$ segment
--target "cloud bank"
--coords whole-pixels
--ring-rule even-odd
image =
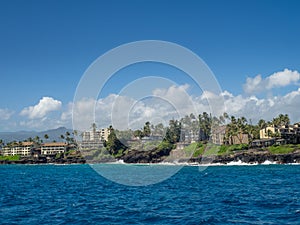
[[[247,78],[246,82],[243,87],[244,87],[244,91],[247,93],[253,94],[257,94],[261,92],[275,88],[283,87],[287,86],[291,84],[296,84],[300,79],[300,74],[298,71],[294,71],[287,69],[282,70],[284,71],[277,72],[263,79],[261,75],[258,75],[253,78],[249,77]]]
[[[225,90],[218,94],[206,91],[202,93],[191,95],[188,93],[190,88],[188,84],[177,86],[173,85],[167,88],[153,89],[151,97],[142,99],[135,99],[131,97],[114,94],[112,94],[100,99],[84,98],[76,102],[71,102],[64,104],[59,100],[54,99],[51,97],[43,97],[36,105],[25,107],[19,114],[14,114],[14,111],[7,109],[0,109],[0,119],[2,126],[13,124],[11,120],[15,120],[16,115],[21,116],[16,125],[19,129],[29,129],[44,130],[61,126],[72,128],[79,130],[85,130],[90,129],[92,123],[96,122],[99,127],[106,127],[112,125],[118,129],[134,129],[141,128],[147,120],[155,124],[162,123],[167,125],[169,120],[173,118],[177,119],[191,113],[197,114],[204,112],[212,113],[216,115],[221,115],[225,110],[229,115],[240,116],[244,116],[253,122],[253,124],[257,123],[259,119],[271,120],[281,113],[288,114],[293,122],[300,122],[300,116],[299,110],[300,100],[300,90],[297,86],[300,78],[299,72],[285,69],[264,78],[260,75],[251,78],[247,78],[244,88],[245,92],[237,95],[232,94],[229,90]],[[297,87],[290,91],[283,95],[268,95],[258,97],[257,93],[276,88],[282,88],[293,85]],[[212,104],[218,105],[218,110],[212,111]]]
[[[51,97],[43,97],[39,102],[38,104],[24,108],[20,113],[21,116],[26,116],[30,119],[34,119],[41,118],[45,117],[49,112],[55,111],[60,109],[62,104],[62,102],[54,99]]]

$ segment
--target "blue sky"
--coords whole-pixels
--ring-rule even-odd
[[[0,5],[0,75],[1,79],[0,120],[0,131],[10,130],[45,129],[51,118],[57,120],[70,109],[76,87],[83,73],[96,58],[113,48],[125,43],[142,40],[161,40],[173,42],[192,50],[204,60],[214,73],[221,86],[222,90],[230,92],[234,98],[240,96],[241,100],[245,100],[254,93],[247,93],[244,88],[247,78],[253,78],[260,74],[263,79],[287,68],[291,71],[300,71],[300,26],[299,1],[178,1],[45,1],[31,1],[1,0]],[[273,101],[276,96],[282,97],[298,89],[298,80],[294,78],[293,82],[280,86],[272,85],[266,93],[262,91],[254,95],[260,100]],[[20,113],[26,108],[37,105],[43,97],[49,97],[61,103],[53,106],[53,110],[44,110],[38,117],[30,116],[27,112]],[[117,90],[122,88],[122,82],[116,80],[112,86]],[[294,120],[300,119],[295,110],[289,110]],[[61,122],[50,126],[63,125],[70,126],[69,122]],[[181,79],[180,84],[188,83],[188,80]],[[241,114],[243,110],[238,110],[232,113]],[[41,123],[39,120],[49,121],[45,124]]]

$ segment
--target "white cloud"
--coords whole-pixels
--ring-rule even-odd
[[[14,111],[7,109],[0,109],[0,120],[9,120],[14,113]]]
[[[300,88],[283,95],[260,97],[254,95],[246,96],[241,94],[235,95],[226,90],[221,93],[216,93],[205,91],[200,96],[192,96],[188,93],[189,85],[182,85],[180,86],[171,86],[168,88],[155,89],[152,93],[152,97],[141,99],[134,99],[130,97],[113,94],[97,100],[89,98],[75,102],[71,102],[63,106],[61,102],[49,97],[42,98],[37,105],[28,107],[23,109],[19,115],[27,116],[18,121],[19,129],[31,129],[42,130],[64,126],[71,128],[73,120],[73,128],[80,131],[90,129],[93,122],[96,122],[98,127],[105,127],[112,125],[118,129],[134,129],[141,128],[146,121],[149,121],[156,124],[160,122],[168,124],[169,119],[175,118],[176,119],[191,113],[197,114],[204,112],[220,115],[225,111],[230,115],[239,116],[244,116],[255,123],[261,118],[269,120],[281,113],[288,113],[293,122],[300,121],[299,109],[300,101]],[[263,87],[267,88],[282,87],[299,81],[299,78],[297,71],[286,70],[273,74],[263,80],[260,75],[247,79],[247,84],[252,84],[251,90],[248,86],[248,94]],[[10,119],[13,112],[7,109],[0,109],[0,115],[2,121]],[[58,110],[58,113],[49,113]]]
[[[284,69],[283,71],[276,72],[269,76],[264,79],[262,79],[261,75],[258,75],[253,78],[249,77],[247,78],[246,82],[243,87],[244,87],[244,91],[247,93],[257,93],[261,92],[265,90],[270,90],[274,88],[280,87],[284,87],[292,84],[296,84],[300,79],[300,74],[297,70],[293,71],[288,69]]]
[[[244,84],[244,91],[247,93],[261,92],[263,90],[264,86],[263,84],[264,82],[262,79],[261,75],[258,75],[253,78],[248,77],[246,80],[246,84]]]
[[[165,89],[161,89],[153,91],[153,98],[138,100],[124,96],[115,95],[113,94],[99,100],[91,99],[83,99],[75,103],[69,103],[68,106],[61,116],[61,123],[71,121],[73,108],[73,121],[76,123],[74,129],[81,130],[90,129],[92,123],[96,122],[99,127],[105,127],[112,125],[118,129],[134,129],[141,128],[146,121],[168,124],[169,119],[178,118],[191,113],[200,113],[204,112],[213,113],[219,115],[226,111],[229,115],[240,116],[244,116],[256,124],[259,119],[271,120],[281,113],[287,113],[294,122],[300,121],[299,109],[300,101],[300,88],[283,96],[270,96],[263,98],[259,98],[253,95],[249,96],[235,95],[226,90],[221,93],[217,94],[210,92],[204,92],[199,96],[192,96],[185,92],[187,87],[177,86],[172,86]],[[212,112],[212,104],[221,105],[225,107],[219,107],[217,111]]]
[[[290,84],[293,84],[299,81],[300,77],[300,75],[298,71],[293,71],[286,69],[284,69],[284,71],[277,72],[273,74],[267,78],[267,84],[266,88],[269,89],[276,87],[282,87],[286,86]]]
[[[178,118],[187,114],[194,113],[197,107],[192,100],[192,97],[187,94],[188,85],[183,85],[181,86],[171,86],[165,89],[157,89],[153,90],[152,96],[137,100],[129,97],[112,94],[104,98],[98,100],[92,99],[82,99],[74,103],[73,104],[73,120],[74,129],[81,130],[90,129],[91,123],[96,122],[99,127],[105,127],[111,125],[118,129],[136,129],[142,127],[146,121],[158,121],[167,124],[171,117]],[[68,116],[72,115],[70,111],[62,113],[62,120]]]
[[[62,104],[61,101],[56,100],[51,97],[43,97],[39,102],[37,105],[31,106],[24,108],[19,115],[26,116],[30,119],[37,119],[45,117],[49,112],[55,111],[60,109]]]

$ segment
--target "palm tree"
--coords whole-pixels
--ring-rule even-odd
[[[144,136],[145,136],[149,137],[151,134],[150,122],[148,121],[147,121],[144,126],[143,130]]]
[[[38,136],[37,135],[34,139],[35,142],[39,144],[40,142],[40,137]]]
[[[65,138],[65,137],[62,133],[62,135],[60,135],[60,137],[63,141]]]
[[[267,134],[268,137],[273,137],[273,132],[272,131],[268,129]]]
[[[66,131],[65,136],[66,134],[66,140],[68,144],[70,141],[70,132]]]
[[[258,127],[261,129],[263,129],[267,127],[267,124],[265,120],[261,119],[258,121]]]
[[[48,134],[45,134],[44,137],[46,140],[49,138]]]
[[[77,140],[78,132],[77,130],[73,130],[72,135],[73,133],[73,137],[72,140],[71,140],[73,144],[77,144]]]
[[[97,129],[96,123],[92,123],[92,126],[91,126],[94,133],[96,132],[96,127]]]

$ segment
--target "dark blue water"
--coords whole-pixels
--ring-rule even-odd
[[[300,166],[290,165],[242,166],[222,166],[210,167],[200,173],[198,167],[185,167],[172,177],[158,184],[141,187],[134,187],[117,184],[103,178],[87,165],[68,165],[64,166],[46,165],[40,166],[18,165],[1,165],[0,170],[0,224],[277,224],[300,224]],[[126,165],[120,165],[120,169]]]

